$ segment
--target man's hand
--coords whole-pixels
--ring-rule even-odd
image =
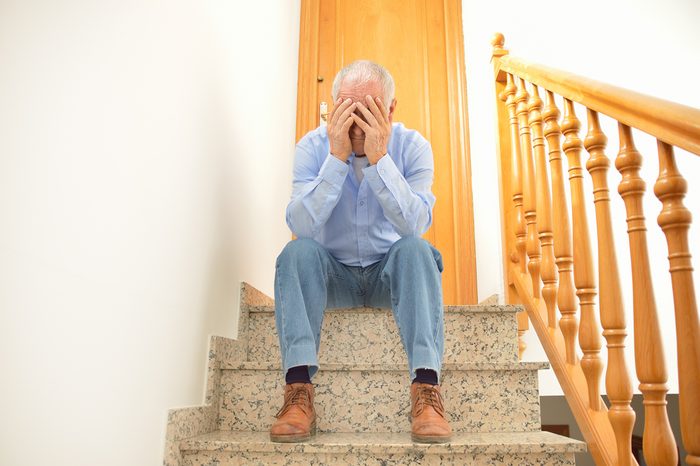
[[[387,153],[387,147],[390,135],[392,130],[392,126],[388,111],[378,96],[375,100],[369,95],[366,97],[367,107],[360,102],[357,103],[357,107],[362,113],[366,120],[355,114],[351,114],[352,119],[365,133],[364,149],[369,162],[373,165],[377,163],[381,157]]]
[[[330,148],[330,153],[337,158],[345,162],[347,161],[352,152],[352,147],[349,135],[349,130],[353,123],[351,116],[357,105],[350,99],[343,101],[339,98],[336,102],[328,120],[327,129]]]

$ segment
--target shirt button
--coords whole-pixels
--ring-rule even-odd
[[[360,201],[359,205],[362,206],[364,206],[364,201]]]

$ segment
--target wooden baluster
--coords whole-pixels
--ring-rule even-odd
[[[565,137],[563,148],[568,160],[573,225],[574,261],[574,277],[581,313],[579,332],[579,340],[583,355],[581,362],[581,366],[587,381],[589,400],[589,407],[594,410],[600,410],[601,406],[600,397],[600,380],[603,368],[600,352],[601,347],[600,334],[595,311],[595,302],[596,288],[588,226],[581,163],[581,157],[582,142],[578,135],[580,127],[580,122],[575,114],[573,104],[570,100],[565,99],[565,109],[562,130]]]
[[[561,314],[560,326],[565,342],[567,364],[576,364],[576,340],[578,328],[578,321],[576,315],[577,310],[573,277],[573,259],[570,224],[566,201],[560,142],[561,136],[561,130],[558,121],[560,115],[552,91],[547,91],[547,100],[543,115],[545,124],[544,133],[547,141],[552,177],[552,187],[553,191],[552,204],[554,221],[554,250],[559,276],[559,285],[557,299],[558,306]]]
[[[508,113],[511,135],[511,183],[512,199],[514,207],[514,219],[516,242],[516,256],[510,259],[518,264],[519,272],[526,273],[526,244],[525,223],[523,215],[523,183],[521,175],[521,169],[522,161],[520,147],[520,141],[515,99],[516,87],[514,83],[514,79],[511,74],[507,74],[507,84],[500,98],[505,101]]]
[[[523,183],[521,175],[522,158],[520,148],[520,140],[515,98],[516,90],[512,74],[507,74],[507,84],[500,98],[505,101],[508,113],[511,133],[511,187],[514,209],[513,213],[516,238],[515,242],[516,254],[511,256],[511,261],[517,263],[519,272],[526,273],[526,244],[525,223],[523,213]],[[521,358],[526,348],[524,336],[529,326],[526,311],[522,311],[517,315],[518,331],[518,348],[519,358]]]
[[[645,219],[643,211],[643,196],[646,188],[645,183],[639,174],[643,158],[634,145],[631,129],[627,126],[618,123],[620,143],[620,150],[615,164],[623,177],[618,190],[624,201],[627,214],[628,233],[630,248],[634,314],[634,332],[635,364],[645,405],[644,456],[647,463],[651,465],[677,465],[677,451],[667,416],[666,407],[667,378],[662,341],[658,321],[647,248]]]
[[[635,464],[631,450],[631,438],[635,420],[635,414],[630,405],[633,393],[632,384],[624,353],[627,333],[611,217],[609,191],[607,178],[610,161],[604,152],[607,142],[607,138],[601,129],[597,112],[587,109],[588,121],[588,132],[583,144],[590,155],[586,166],[592,177],[598,241],[598,265],[600,289],[600,313],[608,350],[608,362],[606,374],[606,389],[611,405],[608,415],[615,434],[618,454],[618,465],[625,466]]]
[[[533,148],[536,166],[537,209],[538,231],[542,250],[541,271],[543,285],[542,294],[548,313],[548,326],[553,329],[557,327],[556,316],[557,276],[554,254],[552,225],[551,198],[549,183],[549,178],[545,153],[541,110],[543,103],[539,95],[538,87],[533,85],[528,107],[529,111],[529,123],[533,137]]]
[[[686,461],[688,465],[700,465],[700,327],[693,278],[693,268],[688,243],[688,232],[692,219],[691,212],[682,204],[687,190],[687,183],[678,170],[675,161],[673,147],[658,140],[659,162],[659,176],[654,187],[654,192],[664,206],[658,218],[658,223],[664,232],[667,240],[675,310],[679,383],[679,398],[682,436],[684,445],[687,452]]]
[[[530,128],[528,124],[528,110],[527,105],[528,95],[523,79],[517,79],[517,92],[515,97],[517,118],[520,131],[520,146],[522,158],[522,165],[524,214],[526,223],[527,239],[528,270],[532,281],[533,295],[536,299],[540,299],[540,249],[536,221],[536,192],[535,175]]]

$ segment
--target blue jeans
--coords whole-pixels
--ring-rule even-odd
[[[339,262],[317,242],[309,239],[299,239],[289,242],[277,259],[275,282],[275,310],[284,374],[291,367],[307,365],[312,378],[318,369],[318,353],[324,309],[362,306],[391,308],[407,355],[410,379],[415,378],[415,368],[434,369],[439,378],[444,346],[444,331],[441,277],[443,266],[440,252],[421,238],[405,237],[396,242],[381,261],[366,267],[347,266]]]

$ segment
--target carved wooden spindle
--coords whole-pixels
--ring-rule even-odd
[[[523,80],[518,78],[517,87],[517,92],[515,97],[517,118],[520,131],[520,144],[522,159],[523,190],[524,200],[524,214],[526,223],[527,239],[528,270],[532,279],[533,297],[540,299],[540,248],[537,230],[536,206],[537,206],[534,162],[532,154],[532,146],[530,128],[528,124],[528,110],[527,106],[528,94]]]
[[[565,342],[567,364],[576,364],[576,342],[578,327],[578,321],[576,315],[577,310],[573,277],[573,257],[571,241],[571,230],[566,200],[561,152],[561,131],[558,121],[560,115],[552,91],[547,91],[546,105],[543,114],[545,124],[544,133],[547,141],[552,177],[552,203],[554,223],[554,251],[556,258],[556,263],[559,273],[559,285],[557,299],[558,306],[561,314],[560,326]]]
[[[533,137],[532,141],[536,167],[537,209],[538,231],[542,254],[541,263],[541,273],[543,285],[542,295],[546,305],[548,314],[548,327],[557,328],[556,315],[557,276],[554,254],[552,225],[551,198],[548,172],[544,144],[542,110],[543,103],[539,95],[537,86],[533,85],[528,105],[529,115],[529,123]]]
[[[575,115],[573,103],[565,98],[565,109],[562,130],[565,137],[563,148],[568,160],[573,225],[574,261],[574,277],[581,313],[579,332],[579,340],[583,354],[581,366],[587,381],[590,409],[600,410],[600,382],[603,366],[600,356],[601,344],[599,330],[595,314],[595,303],[596,287],[587,218],[581,162],[582,142],[578,135],[581,123]]]
[[[625,201],[630,249],[633,292],[635,364],[645,405],[644,456],[649,465],[677,465],[677,455],[675,443],[668,421],[666,409],[667,375],[652,283],[647,245],[645,219],[643,211],[643,196],[646,188],[645,183],[640,176],[642,157],[634,145],[631,129],[623,124],[618,124],[620,140],[620,151],[616,161],[616,167],[623,177],[617,190]]]
[[[659,176],[653,190],[663,205],[662,210],[658,218],[658,223],[666,235],[674,300],[677,341],[679,384],[679,397],[682,439],[687,452],[686,461],[688,465],[700,465],[700,343],[700,327],[693,278],[693,267],[688,242],[688,232],[692,219],[691,212],[682,204],[687,190],[687,183],[678,170],[675,161],[673,147],[658,140],[659,162]]]
[[[583,144],[590,155],[586,166],[592,177],[598,241],[598,258],[600,305],[600,313],[608,350],[608,361],[606,375],[606,389],[611,405],[608,415],[615,434],[618,454],[618,464],[627,466],[635,464],[631,450],[631,439],[635,418],[635,414],[630,405],[633,393],[633,389],[624,353],[627,333],[611,217],[609,191],[607,178],[610,161],[605,152],[607,138],[601,129],[597,112],[587,109],[588,121],[588,132]]]
[[[516,256],[511,258],[512,261],[518,263],[518,267],[521,273],[526,273],[526,244],[525,223],[523,213],[523,184],[521,174],[522,157],[521,156],[519,132],[515,98],[516,88],[512,74],[507,74],[507,84],[500,98],[505,101],[506,107],[508,112],[511,137],[511,183],[512,199],[514,207],[514,214]]]
[[[516,88],[512,74],[507,74],[507,84],[500,98],[505,101],[509,119],[511,139],[511,189],[514,208],[513,213],[515,229],[515,242],[516,252],[511,257],[511,261],[517,263],[519,272],[524,274],[526,270],[526,242],[525,223],[523,213],[523,181],[521,175],[522,159],[521,155],[519,130],[515,98]],[[521,359],[526,347],[524,336],[529,326],[526,311],[522,311],[517,315],[518,331],[518,354]]]

